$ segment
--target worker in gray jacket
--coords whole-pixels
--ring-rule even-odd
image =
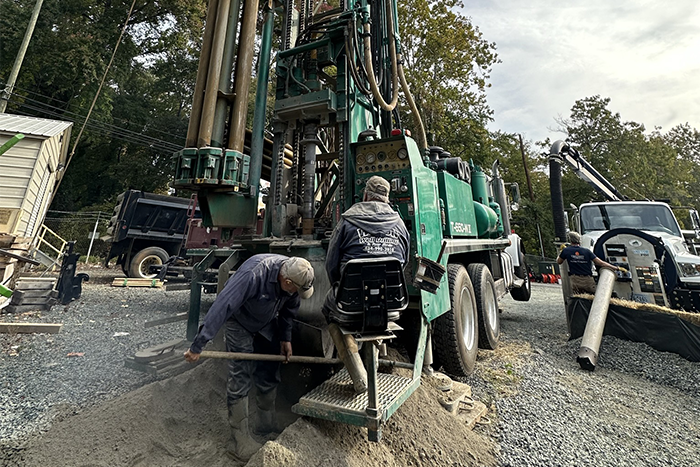
[[[300,306],[300,298],[309,298],[313,293],[314,270],[309,262],[302,258],[271,254],[258,254],[246,260],[229,280],[208,311],[196,337],[184,355],[187,361],[196,362],[207,342],[213,338],[222,326],[226,325],[226,348],[228,352],[281,354],[289,358],[292,354],[291,337],[293,320]],[[227,402],[232,433],[228,451],[239,460],[246,461],[261,447],[248,433],[248,393],[251,387],[251,375],[257,387],[256,402],[259,422],[253,431],[263,437],[274,431],[276,389],[281,380],[279,362],[259,362],[230,360],[227,390]]]
[[[332,285],[326,297],[323,308],[324,315],[328,318],[335,306],[336,289],[345,264],[353,259],[380,257],[393,257],[398,259],[402,265],[406,264],[410,249],[410,235],[403,221],[398,214],[389,204],[390,185],[383,177],[372,176],[366,183],[362,202],[355,204],[342,214],[342,218],[333,231],[330,241],[325,265],[328,276]],[[340,355],[353,381],[355,391],[360,393],[367,389],[367,376],[358,353],[356,343],[350,334],[342,335],[336,324],[329,324],[329,330]]]

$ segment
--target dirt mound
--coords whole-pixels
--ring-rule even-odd
[[[71,416],[58,417],[49,431],[28,441],[23,452],[17,454],[14,464],[20,466],[109,466],[150,467],[171,466],[192,467],[205,465],[215,467],[235,465],[224,451],[229,432],[226,419],[225,388],[226,367],[215,362],[207,362],[190,371],[167,380],[151,384],[129,394]],[[367,440],[366,429],[314,419],[299,419],[291,425],[274,441],[267,442],[248,464],[255,467],[292,466],[420,466],[484,466],[495,465],[492,440],[468,430],[465,424],[447,413],[438,402],[439,391],[429,384],[423,384],[384,426],[382,443],[374,443]]]
[[[383,429],[381,443],[367,441],[367,429],[315,419],[302,418],[289,427],[274,441],[269,442],[248,462],[248,467],[305,467],[320,466],[352,467],[433,466],[437,467],[472,466],[496,466],[492,440],[469,430],[465,423],[449,414],[439,403],[440,392],[429,384],[423,383],[389,420]]]

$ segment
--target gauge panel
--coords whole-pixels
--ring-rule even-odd
[[[356,149],[355,167],[357,173],[365,174],[386,171],[401,170],[410,167],[410,162],[404,139],[399,140],[377,141],[374,145],[370,142],[359,145]]]

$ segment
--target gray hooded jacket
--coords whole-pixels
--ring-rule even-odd
[[[358,202],[342,214],[342,218],[335,228],[331,237],[326,262],[326,270],[332,285],[339,281],[344,264],[353,259],[390,256],[399,259],[404,266],[407,262],[410,246],[410,236],[401,218],[387,203],[375,201]]]

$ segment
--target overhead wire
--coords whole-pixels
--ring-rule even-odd
[[[62,104],[68,105],[68,102],[27,89],[16,86],[14,86],[14,90],[19,90],[24,92]],[[36,102],[41,102],[45,105],[73,115],[79,116],[82,120],[86,116],[66,110],[62,107],[52,105],[47,102],[39,101],[35,99]],[[153,128],[155,129],[150,130],[175,139],[184,139],[185,137],[184,133],[181,135],[174,135],[166,131]],[[130,121],[123,119],[115,119],[111,114],[110,116],[113,120],[122,122],[128,124]],[[122,127],[110,124],[105,124],[112,126],[129,131]],[[17,94],[19,96],[24,99],[32,99],[26,96]],[[0,81],[0,88],[6,84]]]
[[[139,138],[137,135],[131,135],[103,127],[102,125],[90,122],[85,127],[98,131],[109,131],[114,138],[130,143],[146,146],[152,149],[157,150],[172,152],[178,151],[182,147],[172,143],[167,142],[160,140],[154,140],[144,136]],[[66,118],[60,113],[56,112],[37,106],[25,103],[21,103],[21,108],[25,108],[34,111],[34,114],[18,110],[17,113],[29,116],[34,116],[37,111],[58,118]]]
[[[144,134],[102,122],[94,121],[87,123],[87,127],[105,132],[110,132],[118,138],[129,142],[151,146],[160,145],[166,150],[175,151],[181,149],[181,146],[174,143],[158,139]],[[32,102],[29,104],[10,97],[10,101],[17,103],[22,107],[40,112],[59,118],[73,121],[74,123],[85,117],[62,109],[57,107],[48,105],[37,100],[25,97],[24,100]],[[70,119],[71,115],[76,117]],[[69,117],[65,117],[68,113]]]

